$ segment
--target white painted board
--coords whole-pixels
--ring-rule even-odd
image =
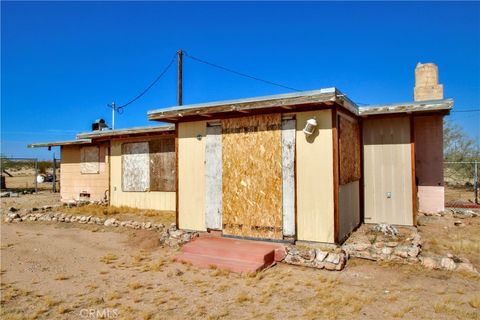
[[[222,230],[222,130],[221,126],[218,125],[214,126],[207,126],[206,144],[205,151],[205,218],[206,228],[218,230]]]
[[[149,156],[149,142],[139,142],[137,143],[125,143],[122,147],[122,187],[123,191],[136,191],[143,192],[148,191],[150,183]]]
[[[295,119],[282,120],[282,190],[283,194],[282,198],[283,214],[283,236],[295,236],[295,136],[296,132],[295,131],[296,123]]]

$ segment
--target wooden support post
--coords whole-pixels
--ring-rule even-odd
[[[183,52],[181,49],[177,52],[178,56],[178,84],[177,82],[178,88],[178,104],[179,106],[182,105],[183,101],[183,82],[182,84],[183,78],[183,65],[182,67],[183,61]]]

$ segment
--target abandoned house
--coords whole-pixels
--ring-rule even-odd
[[[117,130],[95,130],[91,132],[78,134],[76,140],[28,145],[32,147],[48,147],[61,146],[60,185],[61,201],[66,202],[73,200],[108,201],[111,206],[127,206],[136,208],[175,211],[175,159],[174,128],[170,126],[151,126]]]
[[[285,241],[340,243],[361,223],[386,223],[411,226],[416,224],[416,211],[435,212],[443,210],[443,117],[449,113],[454,101],[443,98],[443,87],[438,84],[438,70],[435,64],[418,64],[416,70],[415,101],[397,104],[360,107],[335,88],[226,101],[178,106],[149,111],[148,119],[175,125],[147,133],[124,130],[100,131],[77,135],[79,140],[62,145],[62,186],[85,184],[100,186],[89,194],[94,198],[103,197],[99,190],[107,194],[111,205],[123,205],[164,210],[176,210],[178,228],[199,231],[219,231],[225,236]],[[65,199],[81,192],[87,187],[69,187]],[[100,171],[106,172],[102,181],[94,182],[91,171]],[[76,170],[65,182],[63,166],[70,164],[69,170]],[[98,165],[90,164],[97,154],[101,158]],[[169,142],[153,143],[159,136]],[[91,151],[95,145],[99,151]]]

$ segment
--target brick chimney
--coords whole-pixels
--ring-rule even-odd
[[[438,83],[439,81],[438,68],[436,64],[432,63],[418,63],[415,70],[415,78],[414,99],[415,101],[438,100],[443,99],[443,85]]]

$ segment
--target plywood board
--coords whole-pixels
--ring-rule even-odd
[[[407,116],[398,118],[380,119],[365,119],[363,123],[364,158],[364,167],[365,223],[385,223],[403,225],[413,225],[412,180],[412,169],[410,137],[410,120]]]
[[[110,164],[111,168],[110,173],[110,179],[111,197],[110,204],[114,206],[125,206],[134,208],[160,210],[171,211],[175,211],[176,205],[176,201],[175,192],[162,192],[158,191],[152,192],[123,192],[122,187],[122,144],[130,142],[145,142],[137,138],[131,138],[129,139],[114,139],[110,141],[111,145],[111,155]]]
[[[338,117],[339,126],[339,180],[340,186],[351,182],[360,180],[361,176],[360,145],[359,126],[357,121],[353,119],[351,120],[341,116]]]
[[[296,130],[295,132],[296,121],[292,118],[291,120],[282,120],[282,182],[283,226],[283,236],[295,236],[295,142]]]
[[[205,220],[207,228],[221,230],[222,228],[222,128],[219,124],[215,126],[207,126],[206,144],[205,153]]]
[[[136,143],[126,143],[122,145],[122,191],[148,191],[150,182],[149,157],[149,142],[138,142]]]
[[[149,141],[150,163],[150,191],[167,191],[165,192],[175,191],[175,141],[173,137],[168,137]]]
[[[270,114],[222,120],[222,158],[223,162],[222,175],[223,207],[223,217],[224,233],[238,236],[277,239],[282,239],[282,163],[281,114]]]
[[[83,174],[98,174],[100,169],[99,156],[99,146],[84,146],[86,147],[81,147],[80,152],[80,172]]]

